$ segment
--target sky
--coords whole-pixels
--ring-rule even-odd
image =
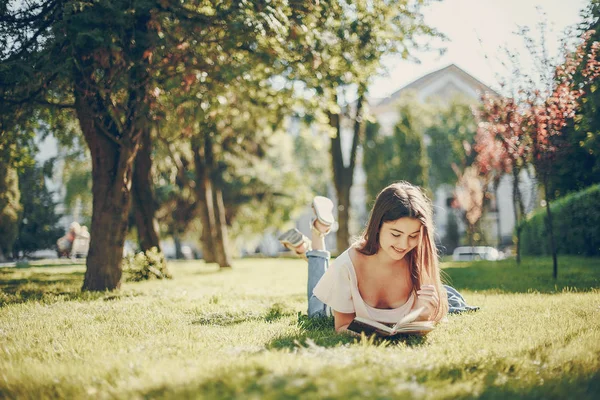
[[[402,87],[424,75],[452,64],[454,64],[492,88],[498,90],[498,78],[507,75],[499,60],[505,59],[502,49],[505,47],[526,55],[522,37],[514,34],[520,26],[528,26],[535,38],[539,31],[537,25],[544,19],[538,8],[546,14],[546,19],[549,25],[548,46],[551,55],[559,55],[558,44],[565,29],[581,21],[580,12],[588,4],[589,0],[445,0],[431,4],[424,10],[425,22],[445,34],[449,40],[443,44],[447,51],[441,56],[436,52],[416,54],[421,61],[421,65],[395,57],[388,57],[383,61],[389,75],[376,78],[368,90],[373,98],[385,98]],[[534,70],[533,65],[524,61],[523,71]]]

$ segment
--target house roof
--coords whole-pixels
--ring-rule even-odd
[[[398,100],[403,93],[409,90],[419,90],[425,87],[444,75],[451,74],[457,75],[469,84],[476,90],[480,92],[489,92],[498,96],[498,93],[477,79],[454,64],[451,64],[443,68],[429,73],[406,85],[387,97],[382,99],[377,105],[377,107],[388,105]]]

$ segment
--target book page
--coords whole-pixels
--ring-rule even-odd
[[[394,333],[424,333],[432,331],[434,329],[434,325],[433,321],[417,321],[419,322],[414,322],[406,324],[398,328]]]
[[[361,317],[355,317],[355,319],[354,320],[363,324],[371,326],[378,329],[386,332],[391,333],[393,332],[393,329],[386,325],[382,323],[376,321]]]
[[[424,307],[420,307],[420,308],[414,310],[410,312],[405,316],[397,323],[393,326],[392,330],[397,330],[404,325],[413,322],[419,316],[424,309]]]

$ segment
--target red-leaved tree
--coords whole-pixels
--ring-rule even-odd
[[[477,154],[475,163],[481,175],[485,177],[486,181],[493,183],[494,191],[497,191],[502,176],[507,173],[511,173],[513,177],[513,203],[516,231],[516,261],[520,264],[520,222],[525,213],[524,206],[519,186],[519,176],[521,171],[526,165],[529,154],[523,116],[522,112],[517,101],[510,97],[502,97],[485,94],[482,99],[482,107],[477,114],[478,126],[474,147]]]
[[[584,93],[581,87],[575,84],[573,77],[578,69],[582,69],[582,76],[589,82],[596,80],[600,74],[600,63],[598,59],[599,42],[595,42],[588,46],[588,42],[594,31],[588,31],[583,36],[582,42],[574,52],[567,54],[564,64],[555,67],[554,78],[544,90],[537,89],[529,90],[524,102],[526,106],[523,115],[532,153],[531,161],[535,168],[538,178],[543,184],[550,247],[553,259],[553,278],[557,279],[558,267],[556,249],[553,232],[552,215],[550,205],[549,180],[556,154],[562,143],[561,135],[569,120],[574,117],[580,98]],[[586,53],[586,47],[591,50]]]

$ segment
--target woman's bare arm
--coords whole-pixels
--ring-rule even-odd
[[[355,317],[355,313],[342,313],[335,311],[334,312],[334,320],[335,328],[336,332],[340,333],[346,331],[346,329]]]

